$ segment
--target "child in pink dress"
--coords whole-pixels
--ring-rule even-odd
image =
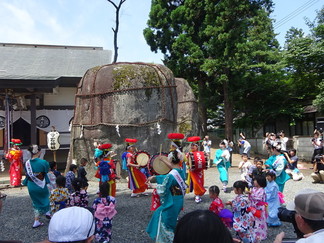
[[[251,202],[251,206],[260,212],[260,213],[259,217],[255,217],[255,226],[256,242],[260,242],[261,240],[265,240],[267,237],[267,225],[266,221],[267,217],[267,210],[266,196],[264,188],[266,187],[267,183],[266,178],[262,176],[255,176],[253,181],[254,185],[252,189],[249,194],[249,198]]]
[[[222,201],[219,197],[219,195],[220,191],[218,186],[214,185],[209,188],[209,197],[214,200],[212,202],[210,205],[209,210],[219,216],[224,224],[229,228],[231,228],[233,220],[232,219],[233,215],[232,214],[228,209],[224,209],[224,205]]]

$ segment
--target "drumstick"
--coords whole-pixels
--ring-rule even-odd
[[[160,156],[162,152],[162,144],[160,144]]]

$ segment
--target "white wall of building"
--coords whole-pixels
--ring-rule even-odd
[[[75,102],[75,95],[77,91],[77,88],[75,87],[57,87],[56,89],[55,87],[54,93],[48,94],[44,94],[44,105],[47,106],[74,106]]]

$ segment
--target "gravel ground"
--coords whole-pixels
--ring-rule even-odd
[[[0,215],[0,240],[20,240],[27,243],[32,242],[38,242],[47,238],[47,231],[49,220],[42,218],[46,226],[35,229],[32,229],[33,219],[33,212],[30,198],[26,187],[18,188],[5,188],[0,191],[8,195],[1,214]],[[130,198],[130,191],[127,187],[127,183],[120,181],[117,185],[117,209],[118,213],[113,222],[113,242],[120,243],[148,243],[152,242],[146,233],[145,229],[149,221],[152,214],[149,210],[151,200],[150,196],[144,196],[137,198]],[[305,188],[311,188],[323,191],[324,184],[312,184],[312,180],[309,175],[312,171],[306,168],[303,172],[306,178],[301,181],[297,182],[290,180],[286,183],[284,194],[286,202],[291,201],[298,190]],[[194,196],[192,193],[185,196],[184,210],[181,212],[180,217],[189,212],[198,209],[208,209],[211,201],[208,196],[208,193],[204,195],[202,203],[198,204],[194,203]],[[262,242],[272,242],[277,234],[282,231],[286,232],[286,237],[295,237],[291,223],[283,223],[282,227],[268,229],[268,239]],[[205,171],[205,187],[207,188],[212,185],[217,185],[221,188],[218,171],[214,166]],[[233,185],[234,182],[239,179],[239,171],[236,165],[240,159],[239,155],[235,155],[233,165],[230,169],[230,178],[229,185]],[[95,198],[99,183],[91,180],[88,191],[91,204]],[[226,193],[221,192],[220,196],[224,203],[234,198],[234,192]],[[149,194],[153,191],[149,189]],[[309,165],[304,166],[309,168]]]

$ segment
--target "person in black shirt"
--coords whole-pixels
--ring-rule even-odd
[[[78,169],[78,178],[82,180],[83,186],[85,188],[89,187],[88,186],[88,181],[87,176],[86,178],[87,173],[85,169],[86,164],[88,163],[87,159],[83,158],[80,161],[80,165]]]
[[[316,157],[315,155],[315,160],[314,169],[313,167],[314,172],[311,175],[314,181],[314,183],[324,183],[324,156],[322,155],[317,155]]]

